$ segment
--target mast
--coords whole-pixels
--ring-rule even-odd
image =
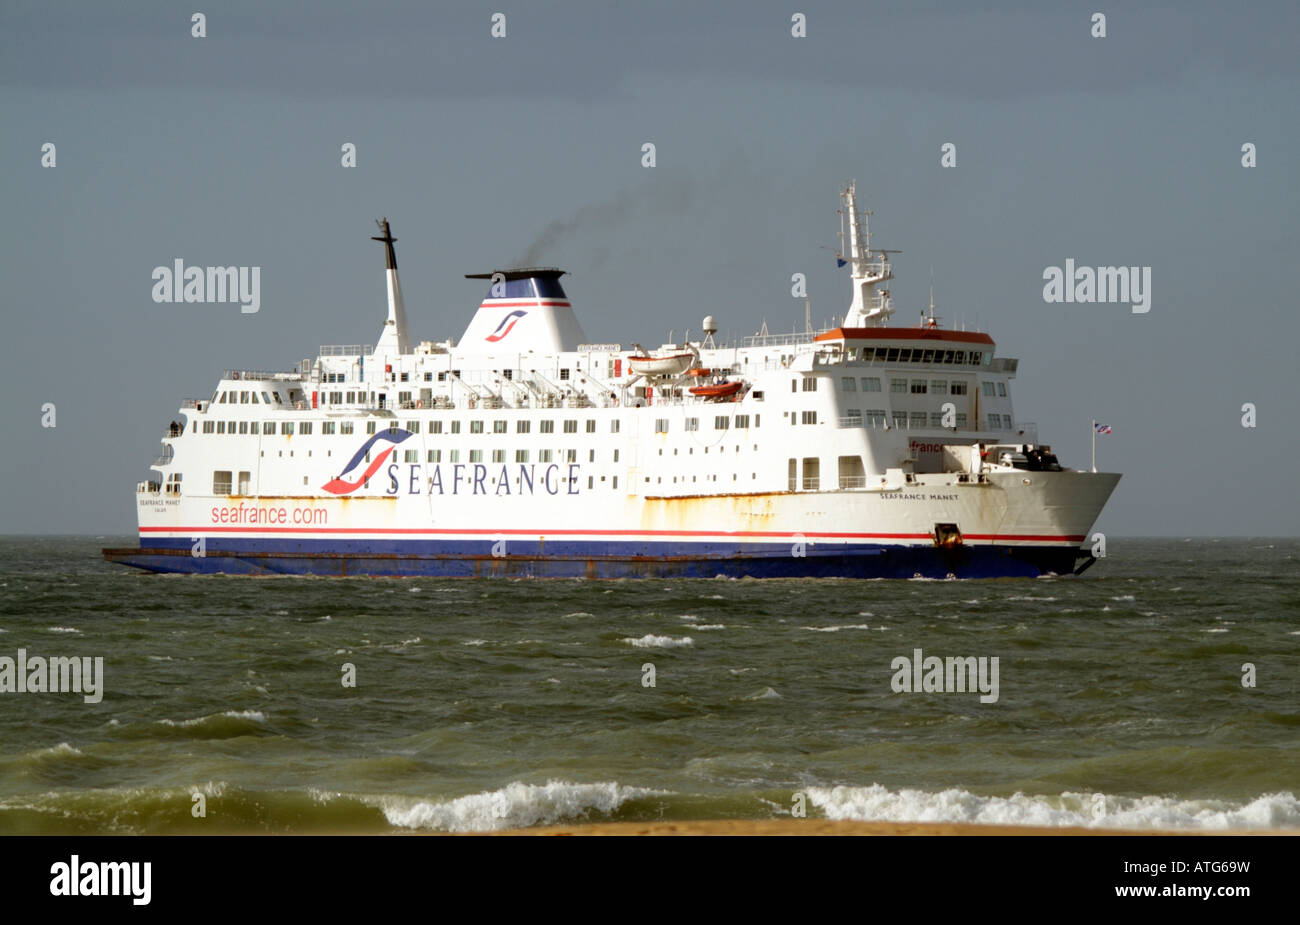
[[[852,327],[883,325],[893,313],[893,306],[887,290],[876,293],[875,285],[892,278],[892,269],[886,257],[886,251],[873,252],[869,227],[870,210],[859,212],[856,202],[856,181],[851,181],[841,194],[848,215],[849,237],[848,261],[850,265],[853,289],[852,303],[844,321],[845,326]]]
[[[399,354],[406,354],[411,352],[403,301],[397,269],[394,245],[396,240],[391,234],[389,222],[385,217],[376,223],[382,232],[381,236],[372,236],[372,240],[384,243],[386,250],[386,272],[388,299],[388,313],[383,331],[376,345],[376,353],[385,352]]]

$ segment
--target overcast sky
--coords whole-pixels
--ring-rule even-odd
[[[803,303],[790,297],[791,273],[807,274],[815,320],[845,313],[849,279],[834,266],[839,186],[855,177],[880,246],[903,250],[895,259],[897,322],[911,324],[927,303],[931,267],[940,317],[989,330],[1002,354],[1021,358],[1014,405],[1069,466],[1087,467],[1092,417],[1114,428],[1097,442],[1100,467],[1125,474],[1098,528],[1121,535],[1297,535],[1300,511],[1292,470],[1300,454],[1296,359],[1300,4],[1049,3],[805,3],[459,3],[202,3],[208,37],[192,38],[190,11],[174,3],[82,4],[6,0],[0,8],[0,301],[0,406],[8,447],[0,457],[0,532],[133,533],[135,492],[182,397],[209,397],[222,368],[287,368],[325,343],[374,343],[385,315],[382,250],[369,239],[379,215],[391,219],[413,339],[459,337],[483,292],[461,276],[532,257],[570,270],[565,284],[591,341],[654,344],[715,314],[725,335],[802,325]],[[235,304],[154,304],[151,271],[180,257],[188,264],[261,266],[261,311],[244,315]],[[1066,263],[1152,267],[1152,308],[1043,302],[1043,269]],[[807,14],[807,38],[791,38],[792,13]],[[1091,37],[1093,11],[1107,13],[1106,38]],[[57,405],[57,428],[40,427],[44,402]],[[1257,405],[1258,427],[1241,427],[1243,403]],[[492,13],[506,14],[506,37],[490,37]],[[339,165],[343,143],[356,144],[357,167]],[[656,144],[657,167],[641,166],[642,143]],[[956,145],[957,166],[940,167],[942,144]],[[44,143],[56,144],[57,167],[40,166]],[[1242,167],[1242,144],[1256,145],[1257,167]]]

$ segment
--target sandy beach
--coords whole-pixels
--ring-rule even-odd
[[[747,820],[726,820],[676,821],[638,823],[626,822],[550,826],[506,831],[494,834],[521,836],[750,836],[956,836],[969,835],[1030,836],[1189,835],[1203,836],[1226,835],[1299,835],[1298,830],[1180,830],[1176,831],[1101,829],[1078,827],[1042,827],[953,823],[839,821],[826,819],[789,819]]]

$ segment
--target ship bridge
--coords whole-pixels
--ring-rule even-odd
[[[890,362],[908,361],[922,363],[990,366],[996,344],[987,333],[949,330],[941,328],[936,323],[928,323],[918,327],[838,327],[816,335],[813,342],[820,348],[839,348],[847,359],[871,362],[875,360]]]

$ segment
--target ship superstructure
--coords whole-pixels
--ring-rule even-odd
[[[653,348],[588,343],[555,268],[511,268],[476,274],[488,291],[459,341],[411,340],[388,221],[379,224],[386,257],[387,318],[375,345],[326,346],[291,372],[227,370],[208,399],[186,400],[153,465],[159,476],[136,486],[141,548],[104,550],[108,559],[156,571],[193,572],[562,577],[713,576],[796,577],[990,577],[1069,573],[1093,561],[1080,549],[1120,475],[1063,469],[1031,424],[1015,417],[1010,392],[1019,361],[998,356],[988,333],[943,328],[932,312],[916,326],[893,325],[889,252],[875,250],[852,183],[842,193],[852,298],[843,323],[827,330],[750,337],[719,346],[715,319],[705,318],[702,338]]]

